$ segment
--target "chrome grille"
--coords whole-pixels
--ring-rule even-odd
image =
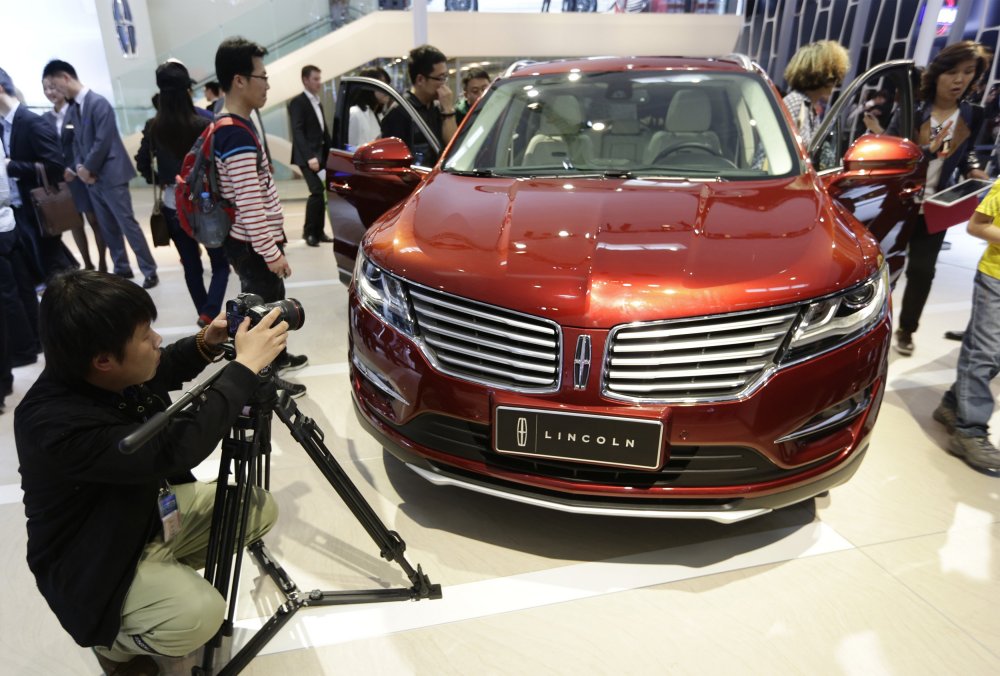
[[[767,311],[632,325],[616,329],[609,340],[608,361],[604,376],[605,391],[610,395],[634,400],[673,401],[732,398],[737,396],[754,383],[775,360],[775,355],[788,333],[798,313],[798,308],[790,307]]]
[[[441,372],[471,381],[523,391],[551,391],[558,387],[560,358],[560,332],[557,323],[410,284],[408,288],[425,350]]]

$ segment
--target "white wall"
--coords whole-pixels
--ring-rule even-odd
[[[41,74],[46,63],[53,58],[59,58],[73,64],[83,82],[102,95],[114,101],[114,95],[95,0],[4,0],[1,8],[0,65],[12,78],[16,87],[22,92],[28,106],[50,107],[41,87]]]
[[[161,63],[168,57],[177,58],[184,62],[195,79],[200,80],[214,71],[214,56],[219,43],[226,38],[239,35],[264,45],[269,45],[318,20],[330,17],[329,0],[182,0],[146,0],[155,43],[158,47],[158,59]]]

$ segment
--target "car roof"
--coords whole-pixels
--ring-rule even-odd
[[[565,59],[543,62],[526,62],[521,64],[507,77],[527,77],[539,75],[559,74],[577,70],[584,73],[635,70],[653,71],[674,70],[687,70],[733,72],[745,72],[750,69],[750,61],[744,57],[736,57],[705,58],[668,56],[660,57],[623,57],[605,56],[573,59]]]

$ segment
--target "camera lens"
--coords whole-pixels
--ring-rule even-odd
[[[305,316],[303,307],[297,299],[289,298],[270,304],[270,307],[279,307],[281,312],[277,321],[283,320],[287,322],[291,331],[300,329],[304,323]]]

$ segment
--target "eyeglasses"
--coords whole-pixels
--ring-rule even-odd
[[[439,82],[443,82],[447,81],[448,77],[446,76],[441,76],[425,75],[426,79],[434,80]]]
[[[251,78],[255,78],[263,80],[266,84],[268,81],[268,76],[266,75],[260,75],[252,74],[252,73],[247,75],[247,77]]]

